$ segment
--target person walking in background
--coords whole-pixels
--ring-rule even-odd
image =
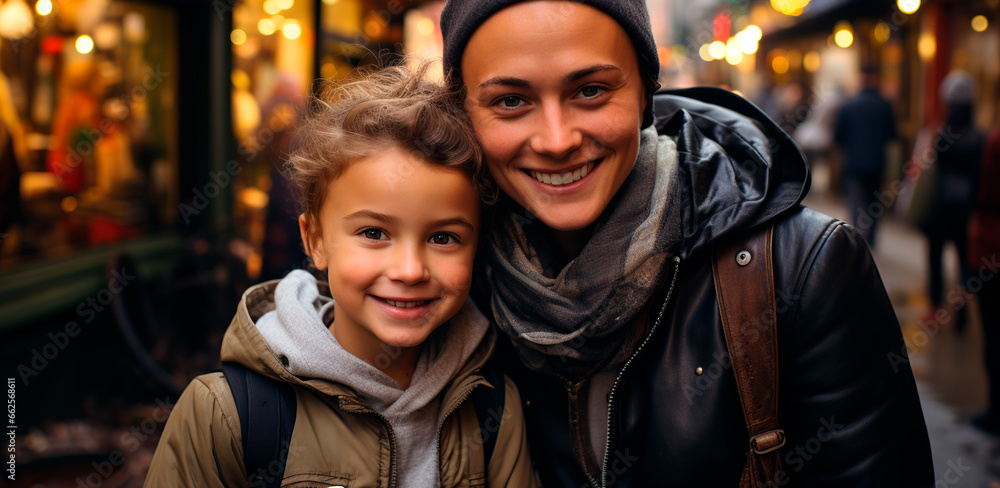
[[[966,266],[967,236],[969,219],[975,202],[976,185],[985,137],[973,127],[975,86],[971,76],[964,71],[953,71],[941,82],[940,95],[946,106],[946,118],[943,129],[938,132],[933,146],[937,152],[934,191],[927,215],[920,226],[929,240],[929,296],[932,307],[928,315],[934,315],[941,306],[944,296],[944,281],[942,256],[945,244],[949,241],[954,243],[959,253],[962,285],[966,286],[970,277]],[[963,330],[966,323],[965,309],[956,311],[956,329]]]
[[[988,405],[986,410],[972,418],[973,425],[993,435],[1000,436],[1000,278],[994,268],[1000,253],[1000,193],[992,190],[991,186],[1000,180],[1000,126],[998,126],[986,141],[979,179],[979,190],[969,227],[969,244],[967,265],[972,269],[983,269],[982,287],[978,294],[978,303],[983,327],[984,345],[984,357],[988,382]]]
[[[852,223],[864,237],[870,247],[874,248],[877,219],[876,213],[869,210],[877,203],[876,196],[881,187],[886,163],[886,144],[898,138],[895,118],[891,105],[879,94],[877,72],[873,66],[864,66],[861,71],[862,91],[845,102],[838,115],[834,132],[834,141],[840,150],[843,188],[847,198]]]

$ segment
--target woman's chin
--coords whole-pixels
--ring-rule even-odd
[[[547,226],[555,231],[570,232],[583,229],[591,225],[600,215],[601,209],[594,205],[569,204],[563,205],[550,206],[532,213]]]

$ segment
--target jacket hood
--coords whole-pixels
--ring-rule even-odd
[[[224,336],[221,349],[221,360],[237,362],[267,377],[291,384],[308,388],[330,396],[345,395],[356,395],[353,390],[340,383],[316,378],[300,378],[291,373],[279,357],[271,348],[256,324],[266,313],[276,310],[275,292],[280,280],[273,280],[253,286],[244,293],[231,323]],[[484,366],[492,352],[495,342],[495,333],[490,327],[481,343],[453,380],[466,377]],[[320,283],[320,301],[329,301],[329,292],[325,285]]]
[[[654,97],[655,126],[660,134],[676,139],[679,156],[677,178],[672,186],[684,204],[681,219],[682,236],[678,253],[683,259],[695,251],[734,232],[766,222],[787,211],[797,208],[809,189],[810,181],[808,166],[802,154],[787,134],[754,105],[745,99],[723,89],[701,87],[689,89],[664,91]]]

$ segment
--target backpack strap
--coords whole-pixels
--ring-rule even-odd
[[[716,249],[713,261],[713,274],[723,328],[750,441],[747,463],[742,474],[739,487],[744,488],[763,486],[772,483],[781,468],[779,448],[786,443],[785,433],[778,425],[778,364],[775,295],[772,256],[772,244],[774,223],[750,231],[745,240],[737,240]]]
[[[278,488],[283,478],[296,414],[296,400],[294,392],[290,386],[273,380],[234,362],[222,362],[222,370],[229,384],[239,416],[245,465],[249,486],[260,486],[270,488]]]
[[[479,387],[474,390],[471,396],[483,441],[484,469],[488,469],[489,462],[495,449],[503,416],[503,412],[505,404],[505,379],[502,371],[491,362],[478,372],[494,387]]]

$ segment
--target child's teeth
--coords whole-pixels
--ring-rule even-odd
[[[536,171],[531,171],[530,174],[533,178],[545,184],[549,184],[555,186],[560,186],[569,184],[579,180],[586,176],[594,168],[594,163],[588,163],[587,165],[574,171],[554,174],[548,173],[543,173]]]
[[[423,304],[426,301],[397,301],[386,299],[386,302],[392,306],[403,308],[412,308]]]

